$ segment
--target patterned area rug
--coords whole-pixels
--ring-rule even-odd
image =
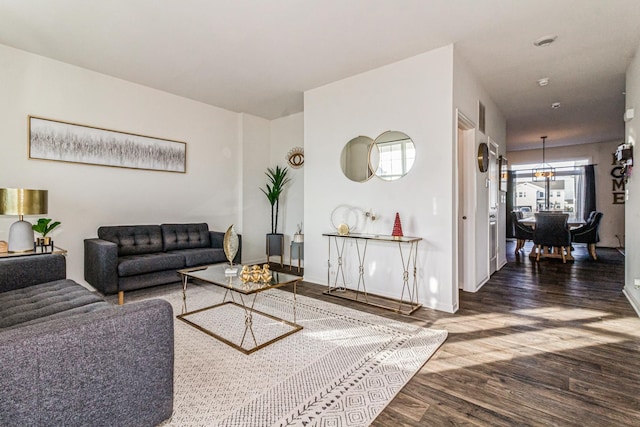
[[[446,338],[446,331],[425,329],[303,296],[297,296],[296,320],[304,329],[247,356],[179,320],[175,322],[175,380],[173,417],[162,426],[368,426],[409,380],[433,354]],[[231,337],[241,337],[244,327],[243,309],[229,310],[224,306],[222,310],[209,310],[202,312],[209,327],[217,327]],[[293,321],[292,293],[272,289],[259,295],[255,304],[256,309]],[[187,307],[189,311],[222,302],[224,291],[214,286],[190,284],[187,293]],[[141,294],[128,300],[160,297],[167,300],[173,305],[175,315],[182,311],[182,293],[174,286]],[[282,326],[267,317],[254,317],[254,329],[264,331]],[[270,334],[260,332],[255,334],[258,340]]]

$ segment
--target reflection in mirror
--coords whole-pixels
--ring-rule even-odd
[[[414,164],[415,158],[415,147],[413,142],[408,135],[398,131],[387,131],[380,135],[374,142],[378,150],[371,150],[371,156],[370,161],[375,169],[375,175],[384,180],[391,181],[398,179],[407,174]]]
[[[349,141],[343,148],[340,161],[342,170],[346,177],[355,182],[365,182],[373,176],[373,171],[370,166],[369,157],[371,149],[374,145],[374,141],[370,138],[365,136],[359,136]]]

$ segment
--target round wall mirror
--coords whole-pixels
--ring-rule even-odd
[[[409,136],[402,132],[396,131],[386,131],[375,139],[374,144],[376,148],[370,151],[370,161],[375,175],[384,180],[389,181],[396,180],[406,175],[411,169],[415,160],[415,145]]]
[[[483,142],[479,144],[478,149],[477,159],[478,165],[480,172],[487,172],[489,163],[489,152],[488,145]]]
[[[355,182],[364,182],[370,179],[373,175],[373,170],[370,165],[370,153],[375,142],[370,138],[365,136],[359,136],[350,140],[344,147],[341,154],[340,162],[342,170],[346,177]]]

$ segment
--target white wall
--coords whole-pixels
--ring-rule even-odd
[[[611,141],[598,143],[546,148],[545,157],[548,162],[584,159],[596,165],[595,169],[596,177],[596,208],[604,214],[600,227],[600,241],[597,246],[614,247],[619,247],[618,235],[621,241],[625,241],[625,204],[613,204],[613,188],[611,171],[613,167],[612,162],[612,155],[621,141]],[[542,149],[534,150],[510,151],[507,155],[510,165],[527,164],[537,164],[541,162],[542,156]]]
[[[273,167],[277,165],[288,167],[291,181],[287,186],[280,200],[279,231],[285,234],[285,241],[284,262],[289,263],[290,242],[300,223],[304,230],[304,176],[305,164],[300,168],[293,168],[287,164],[287,155],[293,147],[304,147],[304,113],[299,113],[270,121],[270,129],[271,153],[270,162]],[[277,261],[280,257],[273,257],[271,261]],[[297,261],[293,258],[292,263],[297,266]]]
[[[242,204],[242,264],[255,264],[264,262],[266,258],[265,236],[270,230],[270,204],[259,188],[264,188],[267,179],[265,172],[269,165],[270,149],[270,121],[247,114],[241,114],[241,124],[240,128],[242,145]]]
[[[211,229],[224,231],[233,222],[238,232],[243,232],[240,221],[242,159],[239,141],[239,118],[238,114],[0,45],[0,91],[2,98],[0,105],[0,187],[49,189],[49,217],[62,222],[62,226],[52,234],[57,246],[68,249],[68,277],[83,282],[83,239],[96,236],[97,227],[101,225],[199,221],[207,222]],[[86,165],[27,159],[27,118],[31,115],[187,142],[187,173],[183,174]],[[0,221],[0,240],[7,240],[8,227],[18,218],[2,217]]]
[[[260,190],[269,182],[265,173],[268,167],[288,167],[286,155],[292,147],[302,147],[304,142],[303,125],[303,112],[270,121],[246,114],[241,114],[240,138],[242,142],[243,162],[242,177],[243,175],[242,196],[243,263],[248,264],[264,263],[266,259],[266,234],[270,232],[271,222],[271,208],[267,198]],[[285,251],[283,255],[283,261],[288,264],[289,256],[289,244],[298,224],[303,222],[304,167],[297,169],[289,167],[288,175],[291,179],[280,198],[280,203],[278,222],[278,232],[285,234]],[[280,262],[280,256],[271,256],[271,262]]]
[[[625,214],[626,218],[625,233],[626,239],[625,286],[624,291],[636,310],[640,315],[640,289],[636,288],[635,281],[640,279],[640,236],[640,230],[638,226],[640,222],[640,187],[637,174],[640,155],[638,144],[640,138],[640,45],[626,73],[626,108],[634,108],[636,117],[630,121],[626,123],[625,141],[634,144],[634,154],[636,165],[635,175],[631,176],[627,184],[628,198],[625,204]]]
[[[418,258],[419,292],[420,300],[429,307],[451,312],[457,310],[457,287],[453,280],[453,158],[452,146],[454,125],[452,94],[453,46],[448,46],[305,92],[304,133],[305,137],[304,208],[305,240],[305,279],[312,282],[327,284],[327,239],[321,234],[334,231],[331,226],[331,212],[340,205],[350,205],[364,210],[373,209],[380,218],[362,227],[369,233],[391,234],[395,213],[399,211],[405,235],[422,237]],[[386,130],[402,131],[412,138],[416,146],[416,159],[412,170],[405,177],[389,183],[376,178],[364,183],[356,183],[346,178],[340,168],[340,154],[344,144],[360,134],[374,138]],[[402,282],[402,268],[397,246],[379,243],[369,243],[366,285],[370,292],[399,298]],[[350,257],[346,267],[349,282],[354,285],[357,280],[357,264],[354,260],[355,250],[352,242],[346,250]]]
[[[472,171],[467,180],[465,197],[470,198],[468,202],[472,206],[463,213],[468,217],[466,223],[472,227],[473,241],[463,243],[471,245],[474,249],[473,265],[471,269],[474,276],[472,280],[472,288],[466,290],[476,290],[489,279],[489,189],[486,185],[486,180],[490,174],[480,172],[477,166],[477,147],[482,142],[489,143],[489,139],[498,145],[498,155],[506,155],[506,120],[489,95],[476,78],[466,62],[457,52],[454,56],[453,81],[453,98],[454,108],[476,124],[475,141],[474,147],[465,153],[467,172]],[[506,263],[506,206],[504,202],[498,204],[498,269]],[[485,106],[485,130],[483,135],[478,129],[478,122],[479,101]],[[452,168],[453,172],[457,174],[457,168]],[[457,246],[457,237],[454,238]],[[498,196],[497,201],[502,201]],[[454,150],[458,148],[454,145]]]

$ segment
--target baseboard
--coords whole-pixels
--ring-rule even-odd
[[[478,292],[490,279],[490,276],[487,276],[482,279],[476,284],[474,289],[470,292],[476,293],[474,292]]]
[[[627,287],[625,286],[623,290],[623,294],[625,295],[638,316],[639,318],[640,316],[640,300],[639,300],[634,296],[632,292],[629,292]]]

